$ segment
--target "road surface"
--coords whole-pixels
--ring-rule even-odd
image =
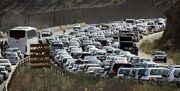
[[[137,43],[138,46],[140,46],[143,42],[147,40],[152,41],[156,40],[162,37],[163,33],[163,31],[161,32],[155,33],[144,37],[144,38]],[[139,51],[138,54],[139,57],[142,58],[147,58],[152,60],[152,58],[153,60],[152,55],[147,54],[141,51]],[[167,61],[168,62],[164,64],[170,65],[174,64],[172,60],[168,58]]]

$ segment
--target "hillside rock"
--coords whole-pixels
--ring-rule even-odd
[[[166,50],[180,50],[180,0],[178,0],[175,4],[166,11],[165,14],[167,18],[167,26],[165,31],[161,40],[161,46]]]
[[[32,26],[40,28],[45,27],[58,26],[56,25],[69,24],[74,23],[74,21],[82,21],[88,23],[97,23],[115,21],[121,20],[127,18],[152,18],[163,17],[164,15],[164,11],[172,4],[174,0],[1,0],[0,3],[0,31],[6,31],[11,28],[17,26],[22,25],[20,26],[27,25]]]

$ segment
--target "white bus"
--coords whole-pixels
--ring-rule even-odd
[[[37,29],[33,27],[28,27],[22,26],[24,27],[16,27],[10,30],[9,29],[8,36],[8,44],[9,48],[13,48],[15,47],[21,50],[22,53],[26,56],[30,54],[30,44],[37,44],[38,42],[38,36]]]

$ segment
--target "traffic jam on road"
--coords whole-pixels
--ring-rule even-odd
[[[132,19],[125,19],[124,21],[120,21],[111,23],[95,24],[88,24],[82,27],[80,24],[75,24],[72,30],[68,31],[63,31],[63,33],[54,35],[50,34],[52,30],[48,29],[43,31],[41,35],[47,35],[47,31],[49,31],[49,36],[41,37],[44,39],[50,44],[51,48],[51,55],[54,63],[61,68],[71,73],[75,74],[79,72],[83,72],[88,75],[97,77],[102,78],[107,78],[111,77],[115,78],[128,79],[132,78],[133,79],[149,80],[158,81],[178,81],[180,69],[177,65],[170,66],[163,64],[167,62],[166,53],[163,51],[155,51],[153,55],[153,60],[147,58],[139,57],[138,54],[138,47],[136,44],[145,36],[162,31],[166,25],[166,19],[159,18],[157,19],[140,19],[136,20]]]
[[[180,66],[176,65],[171,66],[163,64],[162,62],[167,63],[166,53],[163,51],[156,51],[154,54],[153,60],[147,58],[139,57],[138,54],[138,48],[137,43],[145,36],[162,31],[166,25],[166,19],[160,18],[154,19],[126,19],[122,21],[113,22],[113,23],[89,24],[82,26],[79,24],[74,24],[72,29],[65,30],[61,33],[53,33],[53,29],[49,28],[43,29],[40,34],[41,34],[40,38],[41,43],[47,42],[50,46],[52,62],[64,70],[75,74],[79,72],[83,72],[88,75],[93,76],[100,78],[107,78],[111,77],[115,78],[128,79],[132,78],[133,79],[149,80],[156,81],[179,81],[180,73]],[[24,56],[18,48],[7,48],[1,60],[0,58],[0,81],[1,83],[8,78],[8,72],[10,72],[12,68],[11,65],[15,65],[20,59],[24,58]],[[24,37],[19,35],[18,38]]]

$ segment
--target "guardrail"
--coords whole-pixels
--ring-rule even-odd
[[[62,76],[66,78],[70,78],[69,77],[73,76],[73,74],[63,69],[56,64],[52,61],[50,61],[51,69],[53,71],[60,76]]]
[[[15,76],[21,68],[25,66],[27,62],[28,63],[30,61],[30,57],[29,56],[25,58],[20,60],[15,66],[13,70],[12,68],[12,72],[10,73],[8,78],[6,82],[5,81],[5,86],[3,90],[4,91],[8,91],[9,86],[11,85],[11,81],[15,78]]]

